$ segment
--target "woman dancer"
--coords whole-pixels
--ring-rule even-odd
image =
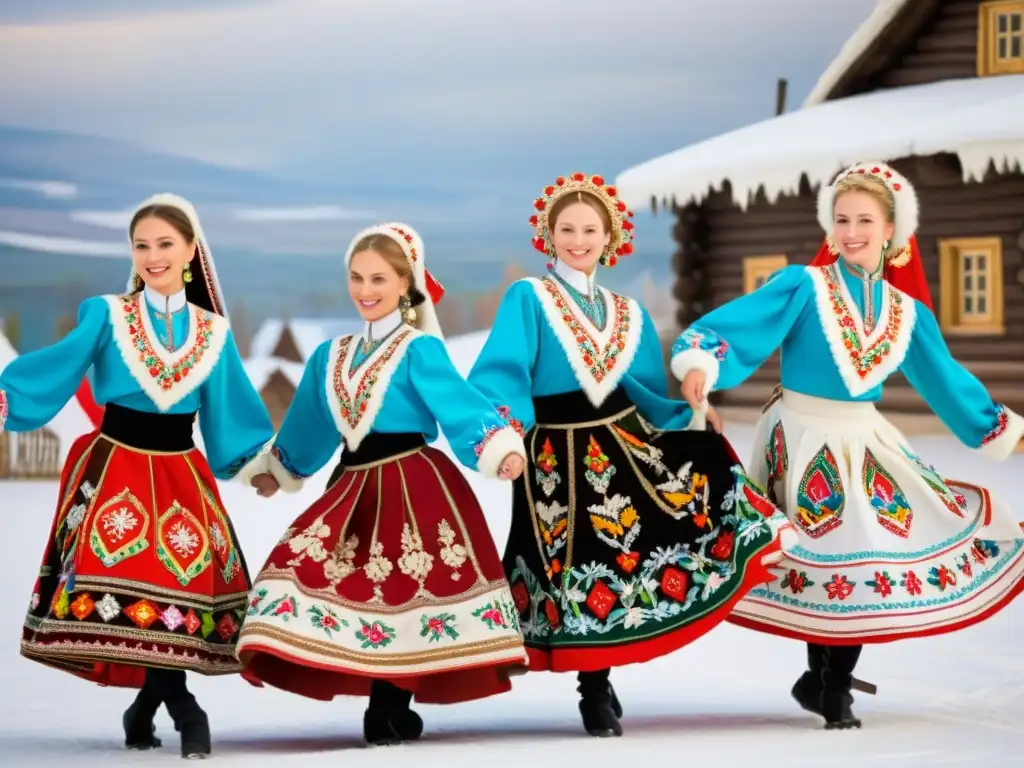
[[[529,464],[522,480],[515,485],[511,528],[504,559],[533,670],[578,671],[579,706],[585,729],[594,736],[621,736],[621,708],[609,682],[610,668],[660,657],[696,639],[718,624],[742,595],[769,577],[766,565],[779,551],[777,528],[786,521],[748,482],[724,438],[715,432],[687,430],[694,413],[683,403],[665,398],[668,385],[660,343],[650,316],[636,301],[596,286],[598,264],[610,266],[632,250],[632,214],[602,178],[579,173],[555,180],[535,202],[533,246],[553,259],[545,278],[518,280],[505,294],[487,342],[468,379],[517,424],[527,429]]]
[[[918,223],[918,202],[911,183],[882,162],[851,166],[819,194],[818,218],[829,237],[812,266],[787,266],[760,289],[712,311],[679,336],[671,363],[687,401],[699,404],[710,390],[736,387],[782,346],[782,385],[759,421],[751,473],[777,500],[799,531],[799,546],[787,549],[780,580],[755,589],[730,619],[744,626],[808,642],[809,667],[792,690],[802,707],[824,717],[827,728],[860,727],[852,711],[852,674],[864,644],[946,633],[975,624],[1006,606],[1024,584],[1024,535],[1009,510],[976,484],[945,479],[916,455],[904,437],[875,409],[887,377],[900,370],[960,441],[996,459],[1007,459],[1024,433],[1024,420],[991,398],[981,383],[951,357],[932,311],[914,233]]]
[[[27,657],[103,685],[142,688],[123,720],[128,748],[160,747],[152,721],[162,702],[180,732],[183,757],[204,756],[211,752],[208,717],[186,688],[186,670],[214,676],[239,672],[234,650],[250,584],[244,561],[214,478],[229,479],[239,473],[274,436],[270,418],[244,370],[227,319],[211,253],[193,206],[178,196],[163,194],[147,199],[134,213],[129,228],[133,265],[126,295],[88,298],[80,307],[77,328],[54,346],[18,357],[0,374],[0,427],[19,432],[41,428],[66,404],[92,365],[97,401],[106,404],[101,427],[72,445],[62,475],[56,514],[24,627],[21,653]],[[193,426],[197,411],[206,457],[193,444]]]
[[[257,578],[238,650],[248,678],[312,698],[328,700],[339,694],[370,695],[363,726],[367,744],[378,745],[418,739],[424,725],[409,702],[454,703],[509,691],[509,675],[524,668],[526,657],[510,594],[483,512],[462,472],[442,452],[426,445],[437,438],[439,422],[455,455],[465,465],[490,477],[515,478],[521,473],[525,458],[522,437],[457,373],[448,356],[433,307],[443,292],[425,269],[423,241],[408,225],[395,223],[377,226],[359,233],[346,252],[350,296],[367,324],[362,336],[344,336],[320,345],[310,360],[257,484],[266,493],[294,490],[326,464],[342,441],[341,463],[325,494],[292,523]]]

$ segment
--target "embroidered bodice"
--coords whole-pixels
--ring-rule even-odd
[[[596,281],[596,271],[589,275],[569,267],[560,261],[556,261],[550,272],[562,290],[571,300],[575,309],[583,313],[596,329],[603,330],[606,325],[608,313],[604,293],[597,288]]]
[[[511,424],[457,373],[441,340],[393,319],[365,330],[361,336],[342,336],[320,344],[309,361],[271,452],[277,467],[270,467],[277,477],[282,469],[288,475],[278,480],[309,478],[327,464],[341,443],[355,451],[370,433],[422,433],[428,443],[438,440],[440,425],[454,454],[466,466],[494,477],[504,456],[513,451],[526,456],[519,427]],[[364,341],[376,342],[368,353],[360,352]]]
[[[351,361],[353,370],[358,369],[402,326],[403,322],[400,310],[396,309],[381,319],[365,323],[363,333],[358,339]]]
[[[533,398],[581,390],[596,408],[615,390],[620,386],[647,419],[661,428],[683,428],[693,415],[679,401],[667,399],[668,385],[658,334],[648,314],[636,301],[613,293],[593,283],[593,279],[555,263],[556,274],[516,281],[505,293],[485,345],[469,374],[469,381],[497,405],[509,408],[513,416],[528,428],[534,424]],[[580,296],[589,297],[589,304],[605,307],[604,322],[581,305]]]
[[[135,410],[154,413],[199,413],[199,424],[207,457],[217,477],[230,477],[273,437],[273,427],[260,398],[243,367],[227,319],[184,302],[184,296],[165,297],[140,293],[123,296],[103,296],[88,299],[80,306],[76,328],[57,344],[16,358],[0,375],[0,390],[5,391],[9,409],[6,430],[29,431],[48,424],[74,395],[90,366],[93,370],[93,390],[98,404],[112,403]]]
[[[781,347],[781,381],[783,388],[809,396],[842,401],[879,401],[885,380],[895,372],[902,372],[935,412],[965,444],[975,447],[986,444],[1004,431],[1009,411],[991,400],[983,385],[951,356],[932,311],[883,280],[848,267],[841,262],[823,267],[789,266],[777,273],[763,286],[712,311],[684,331],[673,345],[672,371],[679,380],[694,368],[706,373],[708,389],[726,390],[741,384]]]

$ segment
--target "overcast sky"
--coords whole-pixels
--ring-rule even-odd
[[[262,168],[294,176],[339,175],[352,182],[393,170],[413,179],[439,175],[492,186],[500,178],[546,177],[581,167],[611,176],[631,164],[772,114],[777,76],[791,79],[790,108],[796,108],[857,25],[866,17],[876,0],[515,0],[0,0],[0,124],[65,130],[118,138],[222,164]]]

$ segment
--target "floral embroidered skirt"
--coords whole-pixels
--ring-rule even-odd
[[[504,562],[533,670],[590,671],[653,659],[692,642],[719,624],[743,595],[771,577],[768,567],[780,554],[780,530],[789,526],[784,517],[746,478],[725,438],[710,432],[686,431],[657,432],[640,417],[621,389],[595,409],[581,392],[534,399],[537,426],[526,436],[530,463],[515,487],[511,527]]]
[[[24,656],[107,686],[142,687],[147,666],[176,668],[214,675],[240,672],[233,650],[246,606],[249,583],[244,560],[205,458],[192,444],[193,416],[140,413],[109,404],[100,431],[79,438],[72,447],[62,474],[57,510],[24,626],[21,651]]]
[[[821,644],[865,644],[944,633],[975,624],[1006,606],[1024,586],[1024,536],[1015,517],[984,488],[970,483],[945,479],[915,454],[904,437],[871,404],[823,400],[785,390],[767,408],[758,425],[751,474],[785,510],[799,533],[799,545],[786,548],[778,580],[754,590],[738,607],[731,620],[746,627]]]
[[[451,703],[481,698],[510,690],[509,676],[523,671],[527,661],[514,608],[495,545],[478,502],[463,474],[443,452],[425,446],[422,435],[370,433],[355,453],[345,452],[326,493],[289,526],[255,582],[238,649],[247,679],[317,699],[330,699],[337,695],[369,695],[372,679],[385,679],[414,693],[417,702]]]

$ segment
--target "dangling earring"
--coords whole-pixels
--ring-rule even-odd
[[[187,262],[184,267],[182,275],[184,283],[188,284],[192,281],[193,277],[191,270],[191,263]]]
[[[402,296],[399,304],[403,321],[412,326],[416,321],[418,314],[411,304],[411,300],[406,296]]]

